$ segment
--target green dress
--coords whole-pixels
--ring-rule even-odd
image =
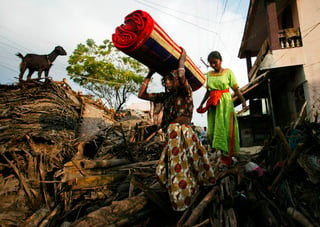
[[[238,124],[233,101],[231,94],[229,92],[223,93],[217,105],[218,106],[211,106],[208,111],[208,138],[212,143],[212,148],[220,149],[226,157],[227,156],[238,153],[240,149],[239,138]],[[231,88],[238,88],[237,81],[233,72],[229,69],[225,69],[220,73],[215,73],[214,71],[210,71],[206,74],[207,78],[206,83],[207,88],[209,91],[216,90],[223,90]]]

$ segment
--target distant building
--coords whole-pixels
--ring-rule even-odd
[[[273,133],[276,126],[283,127],[289,125],[297,120],[300,113],[305,113],[305,119],[311,122],[320,122],[320,53],[320,21],[319,0],[250,0],[246,23],[238,57],[246,59],[249,83],[241,89],[250,106],[250,115],[239,117],[239,123],[242,147],[260,144]],[[234,96],[235,105],[239,105],[240,101]],[[252,65],[252,58],[256,59]]]
[[[128,110],[140,111],[149,116],[151,121],[155,124],[158,125],[160,125],[162,120],[163,112],[163,108],[161,104],[155,104],[152,102],[146,101],[148,102],[145,102],[133,103],[126,108]]]
[[[141,111],[148,114],[150,110],[150,102],[148,101],[149,102],[145,101],[147,102],[136,102],[131,104],[126,107],[126,109],[131,110]]]

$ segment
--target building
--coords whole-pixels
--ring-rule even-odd
[[[305,114],[305,119],[311,122],[320,122],[320,53],[320,0],[250,0],[246,23],[238,56],[242,59],[246,59],[249,83],[241,89],[250,106],[250,115],[237,118],[239,122],[242,146],[249,146],[262,143],[264,139],[273,134],[276,127],[282,128],[288,126],[297,120],[301,114]],[[235,105],[241,104],[238,98],[234,97]],[[251,59],[255,60],[253,65]]]

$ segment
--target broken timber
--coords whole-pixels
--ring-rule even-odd
[[[0,85],[0,185],[0,224],[6,226],[85,226],[89,225],[100,226],[209,226],[245,226],[249,223],[257,225],[267,224],[277,226],[281,225],[300,226],[298,224],[319,226],[320,201],[313,198],[319,198],[319,145],[320,131],[318,125],[305,123],[300,115],[294,127],[286,130],[278,128],[278,134],[256,154],[239,154],[230,169],[222,172],[216,167],[217,183],[213,186],[201,188],[189,209],[183,212],[173,212],[167,191],[159,185],[155,176],[155,171],[163,146],[163,135],[148,117],[133,117],[134,113],[125,112],[117,113],[104,107],[101,103],[79,93],[74,92],[65,81],[61,82],[50,81],[46,83],[31,81],[14,85]],[[249,162],[254,162],[264,170],[262,176],[255,171],[246,171],[245,166]],[[217,166],[221,158],[215,153],[210,155],[212,167]]]

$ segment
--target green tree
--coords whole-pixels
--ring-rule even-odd
[[[67,68],[68,73],[72,80],[93,93],[96,97],[101,98],[108,107],[109,108],[113,108],[117,111],[122,110],[125,103],[131,94],[136,94],[144,78],[143,76],[146,72],[147,68],[139,62],[132,58],[125,55],[116,48],[111,41],[105,39],[101,45],[97,45],[93,39],[88,39],[85,44],[79,43],[68,61],[69,65]]]

